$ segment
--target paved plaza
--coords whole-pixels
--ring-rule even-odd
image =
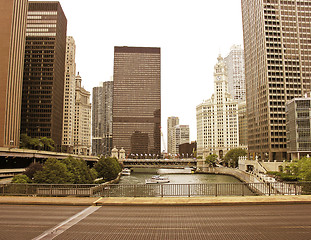
[[[275,240],[310,239],[311,233],[311,204],[302,204],[242,205],[236,204],[224,206],[200,206],[180,205],[162,206],[158,205],[96,206],[58,206],[54,204],[50,205],[10,205],[4,204],[0,205],[0,240],[13,239],[17,240],[38,239],[110,239],[123,240],[128,239],[143,240],[166,239],[170,240],[197,239],[226,239],[230,240],[239,239],[264,240],[271,239]]]

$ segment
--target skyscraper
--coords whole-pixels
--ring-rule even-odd
[[[225,59],[227,69],[228,83],[228,91],[233,99],[238,101],[239,102],[245,101],[245,92],[246,94],[245,85],[245,80],[244,59],[244,52],[240,45],[233,45],[230,50],[230,52],[226,58]]]
[[[170,153],[175,155],[178,154],[179,154],[179,147],[181,144],[188,143],[189,145],[190,139],[190,134],[189,125],[176,125],[171,129],[172,135],[172,149]]]
[[[310,1],[304,0],[278,1],[279,0],[242,0],[243,29],[244,35],[245,67],[247,111],[248,125],[248,148],[250,156],[254,159],[256,155],[261,159],[278,160],[287,159],[285,102],[296,97],[301,97],[305,93],[310,91],[311,77],[311,68],[310,64],[311,56],[311,28],[310,24],[311,18],[311,10]]]
[[[75,41],[73,37],[69,36],[66,42],[67,47],[66,48],[66,54],[65,77],[64,97],[63,120],[63,125],[62,146],[63,150],[69,153],[73,152],[74,139],[73,141],[74,129],[75,105],[75,83],[76,71],[75,54],[76,48]]]
[[[113,103],[113,145],[120,149],[123,147],[127,154],[153,154],[160,155],[161,149],[161,137],[160,133],[161,119],[161,61],[160,48],[136,47],[115,47],[114,52],[114,68]]]
[[[21,120],[20,110],[22,95],[23,69],[24,61],[25,42],[26,24],[27,11],[28,5],[27,0],[7,0],[1,1],[0,14],[0,27],[1,31],[0,40],[0,115],[0,147],[15,147],[19,146],[20,136],[20,118]]]
[[[63,11],[59,2],[31,1],[29,5],[27,20],[26,36],[25,59],[23,86],[22,111],[21,132],[33,137],[47,137],[53,139],[58,150],[59,150],[62,142],[63,110],[64,92],[65,60],[66,48],[66,37],[67,21]]]
[[[112,147],[112,112],[113,90],[113,81],[108,81],[103,83],[102,82],[102,86],[96,87],[93,88],[92,114],[92,155],[99,155],[110,156]]]
[[[219,56],[218,61],[214,68],[214,93],[211,98],[205,101],[196,107],[197,127],[197,150],[198,156],[202,156],[205,157],[210,154],[216,154],[221,160],[229,150],[233,148],[237,148],[239,146],[238,127],[238,106],[237,101],[233,100],[228,92],[228,85],[226,67],[223,57]]]
[[[76,76],[75,93],[75,107],[74,130],[74,139],[73,154],[91,155],[91,109],[90,96],[90,92],[86,91],[82,86],[82,79],[78,71],[78,75]]]
[[[172,154],[173,154],[173,127],[177,125],[179,125],[179,118],[174,116],[170,117],[168,117],[167,122],[167,153]]]

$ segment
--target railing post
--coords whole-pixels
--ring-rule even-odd
[[[245,184],[243,183],[241,184],[242,190],[241,192],[242,196],[244,196],[244,190]]]
[[[297,184],[296,182],[294,186],[295,194],[296,196],[297,194]]]
[[[215,196],[217,197],[218,193],[217,190],[218,192],[217,186],[218,188],[218,184],[215,184]]]
[[[163,197],[163,184],[161,184],[160,187],[161,193],[161,197]]]
[[[266,183],[268,184],[268,188],[269,196],[271,196],[271,186],[270,182]]]
[[[191,194],[190,193],[191,189],[191,185],[189,183],[188,185],[188,196],[189,198]]]

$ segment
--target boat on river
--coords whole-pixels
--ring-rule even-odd
[[[168,183],[170,182],[169,178],[161,176],[156,175],[149,179],[146,179],[145,182],[147,184],[153,184],[164,183]]]
[[[121,173],[123,175],[130,175],[131,174],[131,170],[127,168],[124,168]]]

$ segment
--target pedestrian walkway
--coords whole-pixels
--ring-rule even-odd
[[[94,205],[101,206],[127,206],[132,205],[136,206],[143,205],[149,206],[148,205],[188,206],[192,205],[197,206],[204,205],[208,206],[223,205],[241,205],[264,204],[293,204],[306,203],[311,204],[311,195],[293,195],[289,196],[266,196],[224,197],[149,197],[151,198],[143,197],[109,197],[105,198],[99,197],[36,197],[14,196],[0,196],[0,204],[25,205],[60,205],[67,206],[65,205],[78,206],[90,206]]]

